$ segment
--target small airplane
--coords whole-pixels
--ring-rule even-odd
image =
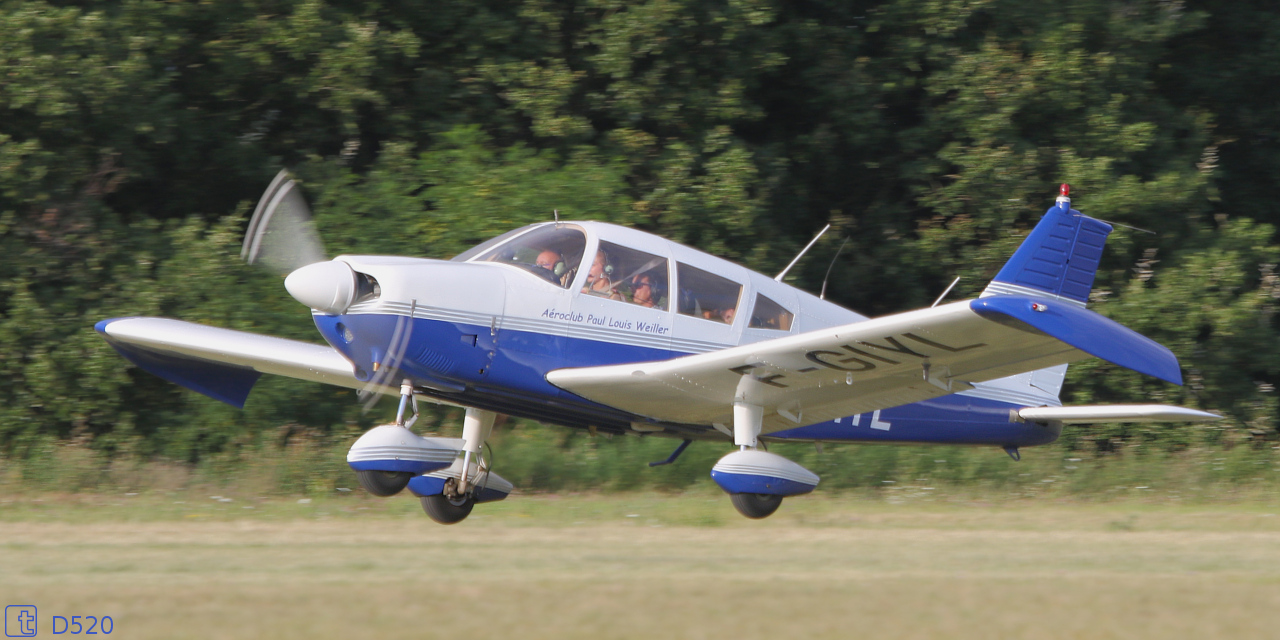
[[[447,525],[466,519],[475,504],[504,499],[514,487],[491,469],[483,448],[499,413],[601,433],[660,436],[683,440],[668,459],[650,465],[671,464],[694,439],[734,445],[709,473],[744,516],[763,519],[776,511],[784,497],[813,492],[819,476],[766,448],[769,442],[969,444],[1001,447],[1016,461],[1021,448],[1054,442],[1070,423],[1216,420],[1217,414],[1168,405],[1062,406],[1059,397],[1067,365],[1092,356],[1179,385],[1179,362],[1167,348],[1085,307],[1111,225],[1071,209],[1068,186],[978,298],[921,309],[871,319],[833,304],[773,278],[649,233],[601,222],[556,220],[518,228],[447,260],[347,255],[325,259],[305,201],[283,171],[260,200],[245,238],[244,258],[287,275],[284,287],[311,312],[326,346],[161,318],[131,317],[102,320],[95,328],[123,357],[152,374],[240,408],[263,373],[359,389],[364,398],[399,395],[396,420],[366,431],[351,447],[347,460],[367,492],[388,497],[408,488],[431,519]],[[421,437],[412,431],[419,399],[465,408],[462,438]]]

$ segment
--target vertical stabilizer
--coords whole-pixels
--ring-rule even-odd
[[[1070,207],[1069,186],[1063,183],[1057,200],[979,297],[1002,295],[1027,295],[1064,301],[1083,307],[1087,302],[1107,238],[1112,229],[1110,225],[1084,215]],[[1045,404],[1056,405],[1065,378],[1067,364],[987,382],[980,393],[1001,399],[1035,405]]]
[[[1069,187],[1063,184],[1061,195],[983,292],[980,297],[1005,294],[1028,295],[1067,301],[1082,307],[1086,304],[1111,226],[1070,208]]]

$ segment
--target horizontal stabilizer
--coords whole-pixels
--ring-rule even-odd
[[[1017,413],[1024,421],[1041,422],[1082,423],[1135,422],[1202,422],[1219,420],[1222,416],[1208,412],[1182,407],[1169,405],[1148,404],[1144,405],[1099,405],[1023,408]]]
[[[1176,384],[1182,385],[1181,371],[1177,359],[1170,350],[1156,342],[1104,316],[1080,307],[1055,301],[1041,301],[1013,296],[995,296],[972,301],[972,308],[979,315],[993,321],[1028,332],[1048,336],[1089,354],[1120,366]]]

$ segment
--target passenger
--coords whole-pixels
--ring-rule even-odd
[[[703,318],[710,320],[721,321],[727,324],[732,324],[737,310],[733,307],[721,309],[708,309],[703,311]]]
[[[608,262],[608,255],[602,250],[596,254],[586,280],[586,284],[581,292],[617,300],[621,300],[623,296],[616,290],[610,276],[614,268]]]
[[[650,308],[666,308],[666,299],[661,297],[661,289],[650,274],[642,273],[633,277],[631,283],[631,297],[630,302]]]

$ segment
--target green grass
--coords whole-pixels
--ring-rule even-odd
[[[429,522],[410,498],[375,499],[354,494],[310,499],[232,497],[229,503],[194,494],[87,495],[49,494],[10,497],[0,507],[0,600],[37,604],[42,615],[112,615],[119,636],[130,638],[348,638],[352,637],[691,638],[719,637],[1078,638],[1267,637],[1280,623],[1280,502],[1273,495],[1213,504],[1168,503],[1138,496],[1101,502],[1064,498],[991,500],[982,496],[932,495],[897,502],[849,493],[790,499],[772,519],[751,522],[737,515],[721,494],[695,491],[679,494],[640,493],[517,496],[477,508],[471,519],[449,528]]]

